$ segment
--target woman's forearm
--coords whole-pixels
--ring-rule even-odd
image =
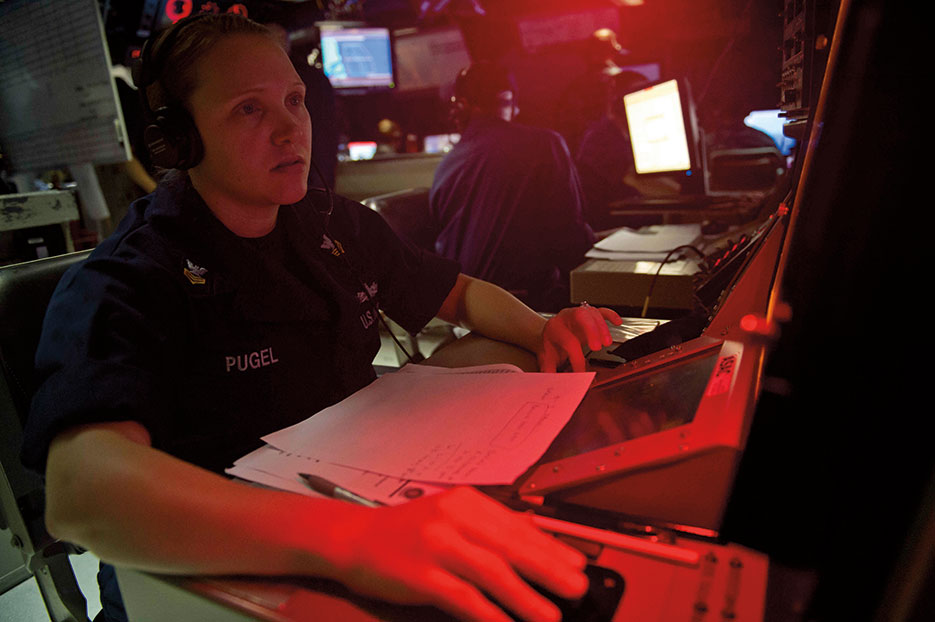
[[[231,573],[276,574],[296,573],[335,576],[330,561],[341,553],[327,549],[337,541],[326,534],[336,514],[362,510],[351,505],[256,487],[227,479],[130,439],[121,426],[132,422],[81,427],[62,433],[51,445],[47,470],[47,524],[51,534],[85,547],[106,561],[165,573]]]
[[[585,352],[598,350],[613,343],[607,324],[621,325],[622,319],[611,309],[592,307],[586,304],[571,308],[566,308],[547,320],[498,286],[460,274],[458,279],[438,313],[440,318],[464,327],[490,338],[514,344],[536,354],[541,371],[554,372],[566,358],[574,371],[586,371]]]
[[[478,333],[490,338],[514,344],[535,353],[539,349],[546,320],[507,291],[493,284],[460,274],[458,280],[438,314],[440,318]]]

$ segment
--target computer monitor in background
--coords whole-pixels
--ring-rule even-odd
[[[680,78],[657,82],[637,91],[624,95],[623,100],[637,175],[676,175],[681,184],[683,194],[705,194],[704,160],[701,154],[698,128],[688,83]]]
[[[398,92],[432,91],[444,94],[450,90],[459,71],[472,63],[464,37],[458,27],[444,27],[427,29],[409,28],[396,30],[393,34],[393,48],[398,84]]]
[[[368,160],[373,158],[376,154],[378,145],[375,141],[352,141],[347,143],[349,159],[352,160]]]
[[[395,88],[395,81],[391,37],[389,29],[381,27],[347,27],[337,24],[320,24],[320,35],[323,70],[335,89],[340,93],[360,93],[374,90]]]
[[[460,134],[456,133],[429,135],[424,137],[424,151],[427,153],[448,153],[460,139]]]

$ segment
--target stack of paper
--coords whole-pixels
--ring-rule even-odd
[[[616,260],[661,261],[665,259],[667,254],[680,246],[696,244],[702,237],[701,224],[682,224],[678,225],[657,225],[645,227],[639,229],[621,228],[595,244],[593,248],[587,253],[587,257],[592,258]]]
[[[384,375],[360,391],[304,421],[264,437],[267,445],[238,460],[227,472],[243,479],[298,492],[310,493],[297,473],[313,473],[359,494],[386,503],[398,503],[457,484],[485,485],[510,484],[537,461],[569,420],[592,382],[594,373],[528,374],[513,366],[503,365],[451,369],[409,364],[395,373]]]

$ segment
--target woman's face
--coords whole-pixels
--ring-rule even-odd
[[[311,146],[311,127],[309,114],[304,104],[305,86],[282,49],[262,35],[239,34],[227,37],[216,44],[196,64],[197,86],[190,99],[191,112],[204,144],[204,158],[190,173],[194,184],[203,196],[225,201],[228,205],[248,210],[294,203],[306,194]]]

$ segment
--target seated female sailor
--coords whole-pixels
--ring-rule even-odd
[[[143,51],[146,106],[153,112],[150,145],[170,148],[174,170],[161,181],[155,192],[133,203],[115,233],[63,277],[49,307],[37,356],[40,383],[27,424],[23,461],[47,475],[47,525],[52,534],[87,548],[105,562],[165,573],[204,574],[312,575],[337,580],[358,593],[398,603],[430,604],[465,619],[507,620],[503,607],[524,620],[557,619],[559,610],[529,584],[533,583],[564,597],[580,596],[586,588],[583,555],[536,528],[528,516],[511,511],[471,488],[460,488],[398,506],[373,508],[246,485],[223,476],[224,467],[261,444],[261,436],[297,422],[353,393],[376,378],[371,364],[380,344],[376,320],[381,310],[412,332],[435,316],[536,353],[543,371],[552,371],[567,359],[575,371],[584,369],[584,351],[610,344],[607,322],[621,322],[612,311],[587,307],[567,308],[547,321],[498,287],[460,275],[456,264],[402,243],[375,212],[347,199],[307,187],[312,135],[302,82],[275,38],[263,27],[237,15],[193,17],[171,26]],[[106,619],[120,619],[105,606]]]

